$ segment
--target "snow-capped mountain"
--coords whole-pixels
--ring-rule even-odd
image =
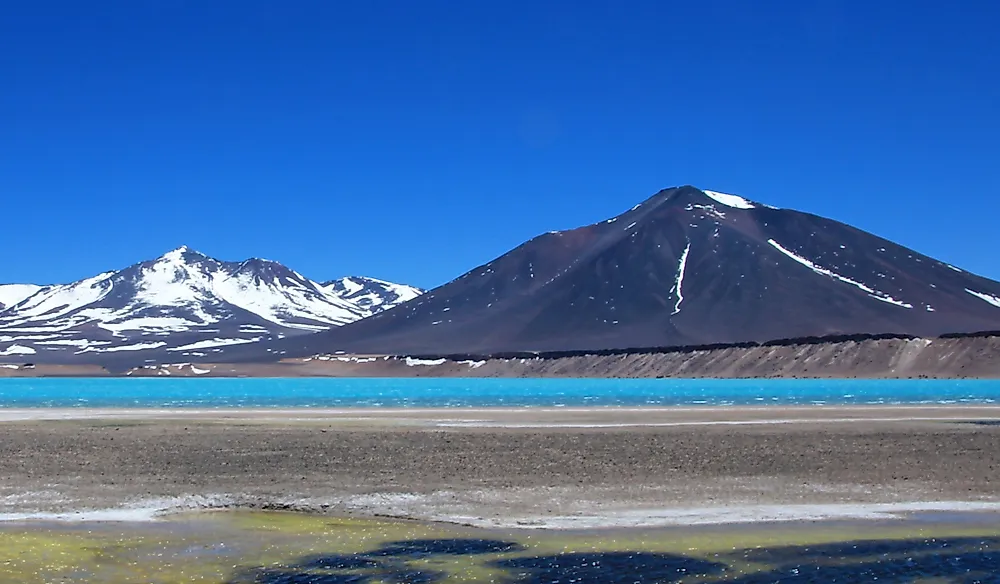
[[[774,208],[742,197],[688,186],[667,189],[616,217],[578,229],[544,234],[438,288],[428,291],[414,301],[335,330],[272,344],[273,349],[301,355],[336,352],[416,354],[420,355],[530,351],[617,349],[766,341],[815,336],[892,333],[919,336],[1000,330],[1000,284],[834,220],[792,210]]]
[[[156,259],[136,264],[119,271],[103,273],[71,284],[50,286],[0,285],[0,356],[15,356],[40,361],[78,361],[101,355],[128,352],[162,362],[171,355],[177,358],[204,357],[224,346],[312,333],[352,322],[417,296],[420,290],[375,280],[367,294],[359,294],[367,278],[346,278],[324,286],[276,262],[255,258],[240,262],[222,262],[182,246]]]
[[[333,295],[353,303],[357,306],[370,311],[372,314],[384,311],[397,305],[415,298],[421,294],[424,290],[412,286],[396,284],[368,277],[346,277],[321,284],[323,289]]]

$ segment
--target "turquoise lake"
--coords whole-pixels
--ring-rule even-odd
[[[0,378],[0,407],[125,407],[160,408],[164,407],[217,408],[241,407],[276,408],[301,407],[534,407],[779,405],[950,404],[987,404],[1000,402],[1000,380],[756,380],[598,379],[528,379],[344,378],[248,379]]]

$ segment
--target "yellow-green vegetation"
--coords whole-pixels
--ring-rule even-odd
[[[503,532],[399,520],[339,518],[272,512],[220,512],[172,516],[156,523],[11,524],[0,527],[0,583],[98,582],[143,583],[209,582],[223,584],[280,584],[307,575],[355,578],[360,582],[545,582],[554,575],[581,582],[616,582],[611,575],[659,574],[642,582],[703,582],[737,579],[743,574],[776,570],[797,561],[817,570],[849,569],[873,561],[931,561],[937,541],[948,540],[944,548],[954,561],[974,570],[993,559],[989,552],[1000,538],[1000,527],[922,523],[819,523],[778,526],[680,527],[640,530],[596,530],[588,532],[520,531]],[[797,582],[795,571],[789,571],[782,581]]]

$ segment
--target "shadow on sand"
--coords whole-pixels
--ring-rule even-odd
[[[530,550],[517,542],[483,539],[431,539],[390,542],[368,552],[346,555],[335,554],[305,557],[283,568],[262,567],[243,569],[231,580],[231,584],[362,584],[380,582],[415,584],[442,582],[454,574],[446,571],[448,562],[433,562],[463,556],[475,561],[474,565],[498,577],[494,581],[521,584],[547,584],[571,582],[577,584],[664,584],[678,582],[693,583],[723,581],[744,584],[791,584],[828,582],[847,583],[876,581],[882,583],[952,582],[963,584],[1000,584],[1000,538],[952,538],[944,539],[878,540],[855,541],[809,546],[789,546],[740,550],[713,556],[712,560],[675,554],[641,551],[618,551],[531,555]]]

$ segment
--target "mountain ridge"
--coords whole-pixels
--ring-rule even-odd
[[[180,352],[178,356],[201,357],[221,347],[314,332],[356,321],[418,295],[420,289],[366,278],[366,305],[347,299],[333,288],[358,277],[342,278],[324,286],[275,261],[255,257],[239,262],[220,261],[182,245],[155,259],[138,262],[127,267],[63,285],[4,285],[0,289],[0,356],[35,356],[40,360],[73,360],[81,355],[132,352],[145,355],[147,351]]]

